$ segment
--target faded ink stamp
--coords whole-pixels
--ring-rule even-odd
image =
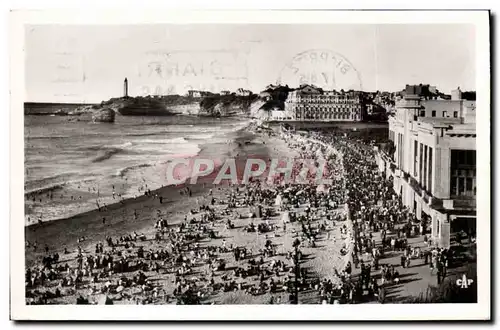
[[[361,75],[354,66],[347,58],[340,54],[331,50],[323,49],[317,49],[315,50],[308,50],[295,55],[285,66],[280,73],[277,82],[281,84],[287,84],[291,86],[299,86],[303,84],[311,84],[327,90],[361,90],[362,86]]]
[[[77,39],[73,37],[62,37],[55,39],[52,46],[50,66],[51,82],[53,86],[53,95],[57,100],[69,98],[76,102],[85,102],[85,90],[86,74],[85,70],[86,60],[85,56],[79,47],[80,45]],[[32,27],[27,33],[37,32]]]
[[[184,94],[190,90],[208,91],[216,93],[225,90],[231,90],[236,85],[242,88],[248,88],[248,72],[247,53],[236,50],[158,50],[146,52],[144,61],[138,65],[137,72],[134,78],[138,80],[131,92],[141,96],[158,95]]]

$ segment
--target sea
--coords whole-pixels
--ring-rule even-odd
[[[165,164],[174,157],[195,157],[206,143],[213,143],[225,141],[230,133],[241,129],[249,123],[239,118],[217,118],[186,116],[141,117],[117,116],[115,123],[94,123],[90,120],[79,120],[74,117],[42,115],[25,115],[24,135],[25,141],[25,225],[64,218],[117,202],[121,199],[142,195],[147,189],[153,190],[166,185]]]

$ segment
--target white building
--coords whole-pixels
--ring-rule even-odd
[[[423,100],[415,95],[407,95],[397,103],[395,116],[389,118],[389,138],[394,142],[395,148],[394,156],[381,152],[377,154],[379,169],[394,178],[394,189],[401,198],[404,205],[408,206],[418,219],[430,221],[432,238],[438,245],[446,247],[450,246],[450,235],[461,230],[475,235],[476,207],[476,143],[475,102],[460,99],[448,100]]]
[[[362,121],[362,110],[360,94],[354,91],[345,92],[329,91],[325,91],[310,85],[302,85],[299,89],[289,92],[288,96],[285,102],[285,107],[286,117],[290,117],[294,120],[307,121]]]
[[[202,96],[202,92],[201,91],[193,90],[188,90],[186,94],[188,97],[199,98]]]

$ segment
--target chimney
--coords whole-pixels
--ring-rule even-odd
[[[456,87],[458,88],[456,90],[452,90],[451,93],[451,100],[461,100],[462,98],[462,93],[460,89],[460,87]]]

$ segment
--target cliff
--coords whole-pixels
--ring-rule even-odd
[[[218,117],[235,116],[240,116],[251,117],[257,113],[260,108],[265,102],[260,100],[259,96],[254,94],[247,96],[240,96],[233,94],[228,95],[214,95],[203,98],[200,103],[200,115],[214,116]]]
[[[92,114],[92,118],[93,122],[102,122],[113,123],[115,119],[115,111],[111,109],[107,108],[103,108],[95,111]]]
[[[172,113],[168,111],[162,102],[157,98],[148,96],[146,97],[131,97],[113,98],[107,101],[101,103],[101,107],[106,107],[115,111],[125,116],[159,116],[172,115]]]
[[[101,106],[106,106],[123,115],[128,115],[132,116],[136,115],[141,116],[161,116],[181,114],[186,115],[198,115],[200,111],[200,98],[196,98],[187,96],[175,95],[165,95],[163,96],[129,97],[125,98],[115,98],[101,103]]]
[[[54,106],[47,111],[47,106],[43,107],[43,111],[36,109],[39,114],[47,114],[68,115],[73,116],[87,114],[100,118],[100,111],[107,111],[108,115],[110,111],[127,116],[154,116],[177,115],[192,115],[222,117],[231,116],[238,116],[256,118],[266,118],[269,111],[276,108],[282,109],[284,100],[288,94],[281,89],[289,87],[280,87],[280,89],[259,94],[261,95],[252,94],[247,96],[243,96],[234,94],[227,95],[211,94],[201,97],[174,95],[157,96],[112,98],[99,104],[89,105],[72,105],[72,107],[66,107]],[[25,113],[30,114],[36,112],[33,105],[25,104]]]
[[[200,102],[192,102],[188,104],[170,105],[167,109],[174,114],[191,115],[199,115],[200,113],[201,108],[200,106]]]

